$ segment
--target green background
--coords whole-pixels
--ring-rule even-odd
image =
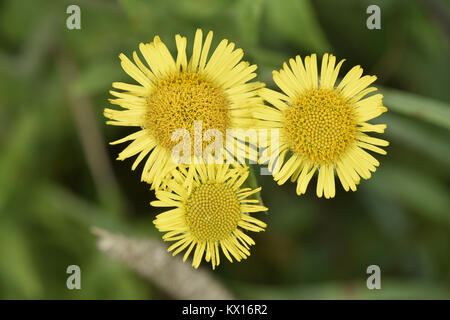
[[[214,31],[213,47],[223,38],[228,38],[244,49],[246,60],[258,64],[258,79],[274,89],[271,72],[292,56],[330,52],[345,60],[343,72],[360,63],[367,74],[375,74],[389,112],[375,121],[389,124],[384,137],[391,142],[386,156],[376,156],[382,164],[370,180],[362,181],[356,192],[344,192],[340,184],[333,200],[317,199],[313,179],[306,195],[297,197],[294,184],[276,185],[270,176],[257,177],[263,188],[262,197],[270,213],[258,216],[268,224],[267,231],[253,236],[256,242],[248,261],[230,264],[225,259],[213,275],[238,298],[287,298],[377,299],[382,298],[450,298],[450,214],[449,191],[450,152],[449,141],[450,115],[449,2],[435,0],[427,1],[241,0],[140,1],[136,0],[104,1],[41,1],[7,0],[0,4],[0,298],[39,299],[111,298],[140,299],[172,298],[119,263],[95,249],[95,238],[88,229],[93,225],[134,236],[160,238],[151,221],[160,210],[149,207],[154,195],[140,179],[140,170],[129,171],[133,160],[113,161],[124,146],[108,146],[107,142],[123,137],[135,129],[106,126],[102,113],[113,81],[133,82],[121,69],[118,56],[122,52],[130,56],[140,42],[149,42],[158,34],[173,53],[175,48],[174,34],[187,35],[191,48],[196,27]],[[66,289],[66,267],[72,264],[80,265],[82,272],[82,291]],[[382,290],[366,289],[366,267],[372,264],[381,266]],[[66,7],[77,3],[81,9],[81,30],[67,30],[66,25]],[[381,30],[367,30],[366,7],[375,3],[381,7]],[[102,147],[109,153],[102,158]]]

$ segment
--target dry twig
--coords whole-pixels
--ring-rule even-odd
[[[159,241],[152,239],[138,239],[128,238],[122,235],[114,234],[102,229],[94,227],[91,231],[99,237],[97,244],[98,248],[113,258],[122,262],[134,270],[139,274],[159,287],[173,297],[177,299],[215,299],[224,300],[233,298],[231,294],[205,270],[195,270],[188,264],[183,262],[179,259],[172,258],[167,252],[165,248]]]

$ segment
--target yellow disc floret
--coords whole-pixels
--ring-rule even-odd
[[[201,121],[202,127],[202,134],[209,129],[218,129],[225,137],[225,131],[229,123],[229,103],[224,92],[203,76],[197,73],[185,72],[179,72],[158,81],[155,85],[147,100],[148,109],[146,113],[144,127],[150,130],[153,137],[155,137],[161,145],[170,150],[180,142],[171,140],[172,134],[176,129],[185,129],[189,131],[193,141],[194,136],[194,121]],[[207,145],[204,141],[201,151]],[[192,142],[192,147],[191,154],[193,154],[194,146]]]
[[[353,105],[337,91],[332,89],[310,89],[293,101],[292,107],[287,110],[284,115],[286,123],[285,130],[291,146],[291,150],[302,155],[314,163],[326,164],[336,161],[349,145],[355,142],[355,137],[357,130],[356,118]]]
[[[247,231],[260,232],[265,230],[266,224],[249,214],[269,210],[260,204],[258,200],[248,198],[262,189],[241,188],[249,174],[248,167],[232,167],[228,164],[203,163],[193,165],[188,168],[181,167],[176,171],[164,190],[160,189],[156,193],[157,201],[152,201],[151,205],[159,207],[177,207],[159,214],[154,221],[158,230],[165,233],[163,237],[164,241],[175,241],[167,250],[175,255],[185,250],[184,261],[193,253],[192,267],[197,268],[203,259],[211,264],[213,269],[220,264],[221,252],[230,262],[246,259],[250,254],[250,247],[256,243],[249,235]]]
[[[158,35],[149,43],[139,43],[139,51],[133,51],[132,57],[128,57],[123,53],[119,55],[121,67],[132,79],[132,83],[120,82],[113,82],[110,103],[120,108],[104,108],[104,114],[109,125],[131,127],[137,128],[137,130],[111,144],[129,143],[119,154],[117,160],[123,160],[136,156],[131,168],[135,170],[139,165],[143,164],[141,180],[151,184],[151,190],[161,188],[166,178],[174,169],[191,162],[213,155],[218,159],[221,155],[228,154],[241,158],[238,150],[246,150],[247,140],[238,138],[237,134],[227,135],[226,130],[250,129],[254,127],[253,108],[262,101],[257,92],[265,85],[251,80],[257,76],[255,72],[257,66],[242,60],[244,53],[235,43],[223,38],[217,47],[212,46],[213,32],[204,33],[197,28],[191,47],[186,37],[175,35],[176,52],[171,52]],[[247,151],[244,156],[250,157]]]
[[[232,232],[236,229],[240,220],[240,202],[234,190],[228,184],[209,182],[196,187],[192,192],[185,204],[186,216],[186,222],[189,227],[192,234],[198,241],[220,241],[230,236]]]

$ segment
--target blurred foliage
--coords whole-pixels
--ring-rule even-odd
[[[386,135],[391,142],[387,156],[379,157],[381,165],[371,180],[361,182],[357,192],[349,194],[338,188],[335,200],[317,199],[311,187],[306,196],[296,197],[293,183],[278,187],[271,177],[255,175],[262,187],[262,198],[271,211],[261,218],[269,224],[268,231],[255,236],[256,244],[249,259],[242,263],[223,263],[215,273],[239,298],[363,298],[450,298],[450,212],[449,193],[450,153],[449,28],[450,2],[435,0],[426,1],[238,0],[142,1],[138,0],[58,1],[3,0],[0,5],[0,280],[0,298],[129,298],[155,299],[167,296],[129,270],[99,253],[88,227],[94,225],[139,236],[160,237],[151,223],[157,211],[147,204],[155,197],[145,184],[139,182],[139,172],[130,172],[131,160],[112,164],[119,187],[116,192],[107,194],[96,188],[72,113],[70,96],[83,96],[93,105],[95,120],[104,135],[104,142],[114,140],[134,130],[127,128],[106,127],[102,113],[112,81],[130,81],[121,68],[117,57],[122,51],[129,56],[141,41],[149,42],[158,34],[172,51],[175,47],[174,35],[180,32],[191,39],[197,27],[215,31],[215,45],[225,36],[245,50],[245,58],[259,66],[259,79],[274,87],[270,72],[292,56],[329,52],[346,59],[343,72],[360,63],[368,74],[376,74],[389,112],[376,121],[389,124]],[[367,265],[378,264],[382,271],[382,291],[372,292],[365,288]],[[66,267],[72,264],[80,265],[82,272],[82,290],[69,291],[66,287]],[[382,17],[382,30],[368,30],[366,8],[371,4],[380,5]],[[67,30],[66,9],[71,3],[81,6],[81,30]],[[65,86],[61,66],[71,60],[80,75],[73,75],[70,87]],[[121,147],[107,146],[109,160],[114,160]]]

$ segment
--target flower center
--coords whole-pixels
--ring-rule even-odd
[[[336,90],[322,89],[311,89],[294,100],[292,107],[287,110],[284,115],[286,123],[285,129],[289,140],[292,151],[301,155],[315,163],[330,163],[335,162],[339,158],[349,145],[355,141],[357,126],[353,105],[338,92]]]
[[[164,147],[171,151],[181,140],[171,141],[172,133],[177,129],[187,129],[190,133],[191,143],[191,155],[194,155],[194,121],[201,121],[202,129],[202,138],[205,131],[209,129],[218,129],[224,138],[229,121],[229,103],[223,91],[215,86],[209,81],[197,73],[183,72],[179,72],[157,82],[147,101],[148,109],[146,113],[144,128],[150,130],[153,137]],[[204,147],[214,140],[211,140],[200,145],[200,141],[196,141],[199,149],[203,151]]]
[[[235,192],[230,186],[222,183],[209,182],[194,189],[185,204],[186,216],[186,221],[193,236],[200,241],[218,241],[226,238],[237,228],[240,217],[240,202]]]

